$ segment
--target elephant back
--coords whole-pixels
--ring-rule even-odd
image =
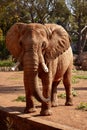
[[[20,45],[20,40],[19,42],[20,38],[20,31],[18,25],[19,24],[14,24],[8,31],[6,37],[6,46],[7,48],[10,52],[15,58],[18,58],[20,54],[22,49]]]

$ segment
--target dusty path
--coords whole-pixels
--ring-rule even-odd
[[[79,83],[75,84],[72,85],[75,90],[77,91],[78,95],[78,96],[73,98],[74,106],[68,106],[70,107],[64,106],[65,100],[66,99],[60,99],[59,97],[59,106],[55,108],[52,108],[53,114],[52,116],[43,117],[39,115],[40,111],[40,108],[41,104],[36,101],[35,102],[37,108],[37,112],[30,115],[37,117],[37,118],[39,117],[45,120],[50,120],[50,121],[62,124],[71,126],[77,128],[81,129],[82,130],[87,130],[87,111],[83,111],[79,110],[76,109],[78,105],[82,102],[87,102],[87,80],[80,80]],[[24,93],[23,80],[23,72],[0,72],[0,106],[5,106],[3,107],[9,108],[13,111],[16,111],[23,112],[25,106],[25,102],[18,102],[14,100],[19,96],[23,96],[25,95]],[[61,84],[58,88],[58,93],[63,93],[64,91],[64,89]]]

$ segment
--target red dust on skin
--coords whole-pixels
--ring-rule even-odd
[[[73,104],[72,100],[71,87],[72,89],[71,82],[72,64],[73,58],[72,51],[70,45],[70,39],[69,35],[63,27],[59,25],[55,24],[45,24],[45,25],[37,23],[26,24],[22,23],[15,23],[8,31],[6,37],[6,45],[11,54],[16,58],[20,59],[23,65],[24,75],[24,82],[26,98],[26,107],[24,112],[26,113],[31,112],[32,108],[34,108],[34,104],[32,98],[33,95],[38,101],[40,101],[42,104],[40,115],[50,115],[52,114],[50,110],[52,105],[53,106],[57,106],[56,101],[54,101],[58,98],[55,98],[57,90],[57,86],[62,75],[63,79],[63,83],[65,87],[66,95],[66,101],[65,105],[69,106]],[[43,87],[43,91],[41,94],[39,87],[38,80],[38,76],[41,78]],[[22,59],[20,57],[20,52],[24,52]],[[56,67],[54,71],[54,67],[55,65]],[[54,66],[51,64],[53,64],[54,62]],[[45,72],[42,70],[46,70]],[[44,54],[43,52],[44,49]]]

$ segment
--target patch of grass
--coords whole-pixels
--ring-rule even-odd
[[[16,81],[17,79],[17,81],[22,79],[20,78],[22,77],[16,76],[14,77],[9,77],[8,80],[12,80]]]
[[[74,75],[72,77],[72,82],[73,84],[77,83],[82,79],[83,80],[87,80],[87,71],[83,72],[85,71],[78,71],[74,72]]]
[[[10,67],[14,65],[14,62],[11,60],[1,60],[0,63],[0,67]]]
[[[77,78],[73,76],[72,79],[72,84],[78,83],[79,82],[78,78]]]
[[[66,93],[62,93],[58,95],[58,97],[63,99],[64,98],[66,97]],[[72,93],[73,97],[78,96],[77,92],[73,89],[72,88]]]
[[[65,93],[62,93],[58,95],[58,97],[63,99],[64,97],[65,99],[66,95]]]
[[[78,96],[77,91],[74,89],[72,89],[72,93],[73,97]]]
[[[78,105],[77,109],[87,111],[87,103],[83,102],[81,102],[80,105]]]
[[[87,75],[75,75],[74,78],[77,79],[87,79]]]
[[[18,101],[22,102],[25,102],[26,100],[25,96],[18,96],[18,98],[14,100],[20,102]]]

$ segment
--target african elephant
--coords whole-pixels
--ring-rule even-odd
[[[42,103],[40,115],[52,115],[51,106],[56,106],[58,105],[57,92],[57,86],[62,79],[65,87],[66,95],[66,101],[65,105],[72,105],[71,82],[71,75],[73,60],[72,50],[70,44],[70,39],[68,34],[62,26],[54,24],[44,24],[44,25],[37,23],[23,24],[25,23],[15,23],[9,30],[7,33],[6,38],[6,45],[8,49],[14,57],[18,59],[18,61],[22,63],[23,64],[24,76],[24,82],[26,98],[26,107],[24,111],[26,113],[34,112],[36,110],[33,101],[33,96],[39,101]],[[42,93],[40,90],[38,82],[38,77],[41,79],[42,83]]]

